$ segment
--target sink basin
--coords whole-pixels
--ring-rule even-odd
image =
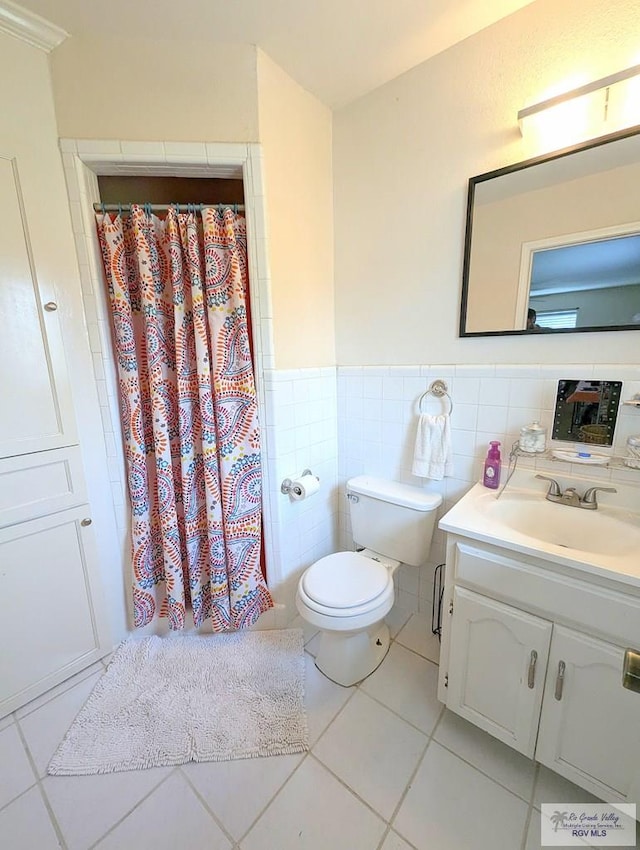
[[[628,512],[614,510],[600,506],[597,510],[588,510],[552,503],[539,494],[506,491],[499,500],[487,500],[483,507],[488,519],[518,533],[542,542],[563,548],[603,555],[618,556],[640,551],[640,518]]]

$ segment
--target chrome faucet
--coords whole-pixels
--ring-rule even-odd
[[[575,488],[569,487],[563,492],[560,486],[556,480],[548,476],[541,474],[536,474],[535,478],[546,480],[550,482],[547,494],[546,499],[553,502],[569,506],[590,510],[596,510],[598,507],[596,496],[597,491],[617,493],[616,488],[608,487],[589,487],[581,497]]]

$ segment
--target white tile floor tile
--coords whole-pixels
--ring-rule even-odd
[[[364,691],[378,700],[425,733],[430,735],[442,710],[442,704],[437,701],[436,694],[438,668],[432,663],[394,642],[381,666],[360,685]]]
[[[61,847],[38,788],[32,788],[0,811],[0,845],[8,850],[48,850]]]
[[[421,850],[462,850],[467,847],[476,850],[517,850],[522,843],[528,808],[527,804],[436,743],[432,741],[393,824],[394,828]]]
[[[0,722],[0,846],[13,850],[92,850],[207,846],[219,850],[464,850],[539,850],[540,802],[591,801],[596,798],[545,768],[534,764],[442,707],[436,698],[437,675],[427,618],[395,606],[389,616],[390,630],[396,637],[381,667],[358,687],[341,688],[319,673],[310,654],[319,638],[315,635],[307,645],[305,697],[312,749],[310,754],[203,764],[84,777],[46,777],[40,780],[34,775],[29,753],[42,775],[51,756],[103,669],[101,663],[49,692]],[[524,830],[530,817],[525,846]]]
[[[396,638],[397,642],[437,664],[439,662],[440,650],[440,642],[437,635],[434,635],[431,630],[431,621],[423,615],[413,614],[408,621],[405,626],[401,629]]]
[[[394,831],[390,831],[383,844],[381,850],[412,850],[412,846],[396,833]]]
[[[411,615],[411,612],[400,607],[396,603],[385,619],[390,631],[391,638],[395,638],[398,633],[407,622]]]
[[[385,823],[379,818],[311,756],[308,756],[284,787],[241,844],[242,850],[302,850],[356,850],[376,850],[385,831]]]
[[[531,797],[535,773],[535,763],[452,712],[446,710],[433,738],[443,745],[515,794],[528,802]]]
[[[164,779],[170,774],[171,768],[155,768],[150,770],[130,771],[101,775],[68,777],[48,776],[42,781],[42,786],[57,819],[69,850],[85,850],[105,835],[110,828],[126,815]]]
[[[427,744],[427,737],[360,690],[356,693],[319,741],[314,748],[315,755],[386,820],[390,819]]]
[[[34,761],[40,777],[45,776],[48,763],[80,709],[83,706],[102,673],[95,673],[48,702],[18,721]]]
[[[206,848],[210,850],[230,850],[232,844],[197,797],[181,774],[177,770],[98,844],[95,850],[122,850],[129,847],[138,850],[173,850],[178,847],[191,848]]]
[[[309,641],[305,646],[306,651],[313,657],[315,658],[318,652],[319,644],[321,637],[321,633],[317,632]]]
[[[17,728],[15,724],[11,724],[0,733],[0,809],[35,783],[36,777],[29,761]]]
[[[241,839],[258,816],[303,759],[303,755],[291,755],[213,763],[185,764],[182,769],[212,811],[236,841]]]
[[[539,807],[543,803],[565,802],[569,803],[586,802],[598,802],[597,798],[563,777],[541,765],[536,780],[533,801],[534,806]]]
[[[305,692],[310,745],[314,744],[349,698],[354,694],[356,688],[345,688],[330,681],[316,668],[313,658],[307,654],[305,661],[305,671],[306,675]]]

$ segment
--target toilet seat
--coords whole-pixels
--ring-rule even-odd
[[[393,585],[392,575],[385,565],[364,555],[352,552],[339,552],[320,559],[305,572],[300,582],[299,591],[301,598],[308,607],[321,614],[340,617],[352,617],[375,608]]]

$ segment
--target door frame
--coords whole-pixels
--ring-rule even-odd
[[[266,421],[264,372],[275,368],[270,272],[268,260],[262,153],[259,143],[181,142],[92,140],[61,138],[60,142],[80,274],[85,317],[93,361],[93,375],[99,398],[102,417],[102,433],[84,436],[80,443],[90,453],[98,440],[105,445],[117,528],[117,541],[127,616],[125,634],[132,629],[132,604],[128,590],[130,538],[126,474],[119,417],[117,382],[107,296],[92,204],[100,202],[97,177],[104,175],[138,176],[143,175],[213,178],[242,178],[244,188],[252,330],[253,334],[256,388],[261,420]],[[273,471],[266,459],[271,456],[269,442],[271,428],[262,428],[263,513],[264,544],[268,584],[276,602],[283,577],[278,557],[276,537],[277,523],[268,494],[274,491]],[[261,617],[260,626],[267,628],[277,625],[278,605]],[[101,563],[101,573],[113,584],[114,563]],[[165,632],[164,625],[154,622],[138,634]],[[88,467],[87,482],[90,493],[105,482],[93,480]],[[126,636],[117,633],[116,640]]]

